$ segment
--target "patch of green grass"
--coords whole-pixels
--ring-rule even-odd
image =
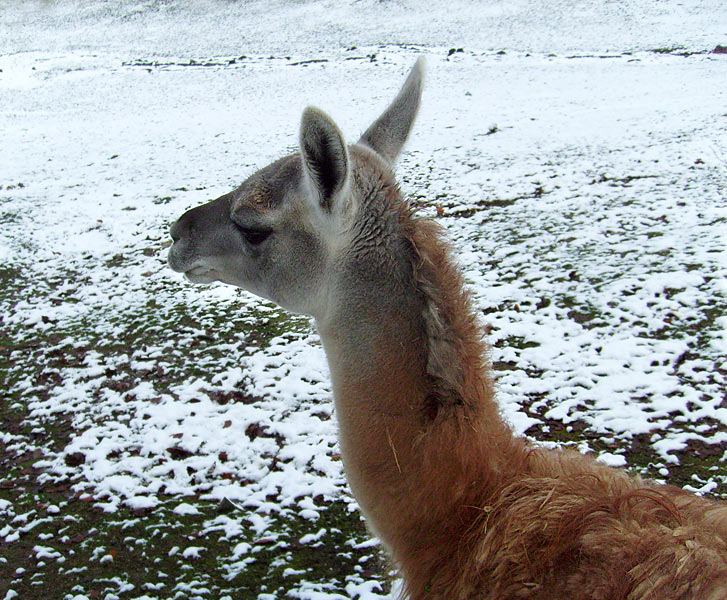
[[[386,564],[384,555],[377,548],[355,547],[369,537],[358,514],[350,512],[344,503],[336,502],[326,506],[314,523],[297,517],[277,520],[274,527],[278,532],[273,543],[262,544],[249,553],[253,561],[230,581],[244,597],[254,597],[261,592],[276,593],[284,598],[287,590],[299,586],[303,581],[324,582],[333,586],[334,590],[345,594],[345,580],[341,575],[345,573],[359,573],[361,577],[370,578],[377,574],[384,576],[382,587],[388,592],[388,583],[385,578]]]
[[[23,598],[30,600],[45,600],[51,585],[54,598],[69,598],[81,593],[91,597],[135,598],[143,593],[164,598],[194,599],[205,589],[205,597],[255,598],[260,593],[277,593],[281,598],[304,581],[328,583],[333,591],[345,594],[345,573],[367,577],[386,572],[384,558],[376,548],[356,547],[369,538],[358,515],[341,502],[321,503],[319,519],[312,521],[288,514],[269,515],[273,519],[265,532],[257,534],[240,510],[195,498],[169,498],[153,509],[133,510],[123,507],[113,514],[105,513],[86,497],[73,491],[72,480],[39,485],[32,465],[37,455],[19,456],[9,468],[14,487],[0,486],[0,498],[9,499],[13,504],[16,525],[27,525],[28,529],[3,554],[7,561],[0,564],[0,579]],[[178,514],[173,510],[182,502],[194,506],[199,514]],[[224,523],[234,523],[234,533],[227,535]],[[235,557],[235,550],[241,547],[245,549]],[[387,589],[388,584],[382,579],[382,588]]]
[[[166,598],[253,598],[261,592],[284,594],[305,581],[331,583],[333,590],[345,596],[346,576],[383,570],[377,549],[353,547],[369,538],[357,512],[349,512],[346,503],[319,500],[320,518],[309,522],[289,510],[267,516],[273,520],[261,538],[247,520],[253,509],[234,509],[223,516],[238,524],[235,535],[213,525],[221,516],[219,504],[194,497],[169,497],[157,493],[158,507],[136,511],[123,506],[114,514],[104,513],[95,499],[82,492],[85,482],[49,474],[35,465],[48,457],[38,447],[60,453],[76,432],[70,411],[41,417],[28,415],[27,400],[45,401],[68,374],[86,369],[88,356],[99,355],[106,366],[95,395],[108,388],[123,394],[141,379],[163,392],[194,377],[208,378],[222,366],[290,331],[308,332],[310,320],[289,316],[274,308],[231,299],[211,307],[173,299],[178,285],[164,278],[149,279],[147,293],[125,304],[101,302],[90,311],[81,304],[78,311],[50,312],[38,328],[3,321],[0,331],[0,373],[8,391],[0,404],[0,420],[3,432],[17,437],[18,444],[0,447],[0,498],[11,502],[12,513],[0,514],[0,524],[6,516],[21,533],[19,539],[3,545],[0,578],[23,599],[46,600],[50,589],[54,598],[70,598],[82,593],[90,598],[135,598],[144,594]],[[79,303],[88,280],[81,270],[58,269],[50,279],[33,281],[19,266],[5,265],[0,270],[0,304],[7,315],[16,302],[43,299],[42,306]],[[96,260],[121,271],[134,261],[131,253]],[[216,402],[248,402],[243,391],[209,396]],[[179,515],[172,510],[182,501],[197,507],[199,515]],[[132,359],[141,361],[154,354],[154,369],[131,368]],[[237,544],[250,544],[249,552],[238,560],[232,556]],[[323,529],[327,531],[320,544],[300,542]],[[23,379],[33,383],[30,391],[18,385]],[[188,547],[200,547],[199,553],[183,554]],[[249,562],[243,569],[238,563],[243,559]],[[70,454],[67,465],[76,459]]]
[[[18,216],[17,212],[11,211],[0,211],[0,224],[7,225],[7,224],[16,223],[20,221],[20,217]]]
[[[537,347],[541,345],[538,342],[530,341],[523,337],[517,336],[508,336],[500,340],[495,345],[498,347],[514,348],[520,350]]]
[[[724,459],[724,451],[720,446],[710,445],[690,440],[687,449],[672,453],[678,462],[665,464],[662,458],[656,455],[651,444],[650,435],[640,434],[627,439],[613,439],[593,430],[583,421],[573,421],[566,424],[561,421],[546,418],[541,414],[534,414],[540,422],[529,429],[527,434],[537,440],[543,441],[556,442],[566,447],[576,447],[583,443],[597,456],[601,453],[611,453],[622,454],[626,460],[628,470],[650,479],[662,480],[667,478],[670,485],[681,487],[688,485],[699,488],[699,481],[706,481],[711,478],[719,485],[711,494],[718,497],[727,497],[727,466]],[[665,467],[668,471],[668,477],[662,471]]]

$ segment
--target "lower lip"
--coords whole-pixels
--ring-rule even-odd
[[[201,269],[197,268],[189,271],[185,273],[186,278],[191,282],[201,284],[211,283],[218,280],[217,274],[214,270],[206,269]]]

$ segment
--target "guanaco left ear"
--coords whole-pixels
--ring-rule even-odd
[[[304,112],[302,118],[300,136],[300,147],[304,169],[313,190],[317,192],[321,206],[326,210],[330,212],[336,198],[346,186],[348,177],[349,159],[346,144],[337,126],[327,115],[318,109],[309,106]]]
[[[384,112],[362,135],[358,143],[365,145],[377,152],[390,165],[394,165],[411,130],[419,108],[423,84],[424,72],[424,58],[420,57],[411,70],[398,95]]]

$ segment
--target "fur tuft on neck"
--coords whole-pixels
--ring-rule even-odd
[[[481,406],[482,402],[491,400],[493,395],[492,384],[487,366],[487,348],[483,338],[482,327],[478,320],[462,275],[454,260],[451,248],[438,224],[430,219],[416,217],[406,203],[402,203],[401,214],[402,232],[412,248],[412,270],[415,286],[423,301],[422,320],[426,337],[426,374],[432,379],[433,393],[428,400],[428,410],[433,417],[459,407],[469,412]]]

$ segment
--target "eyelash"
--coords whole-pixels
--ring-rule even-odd
[[[253,246],[257,246],[266,240],[273,232],[270,230],[258,230],[245,228],[238,225],[236,227],[240,232],[248,243]]]

